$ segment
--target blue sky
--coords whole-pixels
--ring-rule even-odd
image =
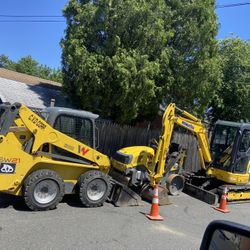
[[[30,55],[41,64],[45,64],[51,67],[60,67],[61,59],[61,49],[59,43],[64,34],[64,30],[66,26],[65,22],[47,23],[13,23],[1,22],[1,20],[6,20],[9,18],[0,16],[0,28],[1,32],[0,41],[0,54],[4,54],[16,62],[22,56]],[[220,39],[228,36],[232,33],[245,40],[250,40],[250,5],[240,7],[217,9],[216,11],[218,15],[218,21],[220,25],[219,32],[217,38]],[[2,0],[0,6],[0,15],[61,15],[63,8],[68,1],[66,0],[58,0],[54,1],[48,0],[38,0],[34,1],[28,0],[12,0],[4,1]],[[218,0],[216,4],[231,4],[233,3],[248,2],[243,0]],[[21,19],[12,17],[10,20],[16,20]],[[53,18],[44,18],[48,20]]]

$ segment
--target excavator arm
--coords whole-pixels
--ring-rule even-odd
[[[176,125],[180,126],[189,131],[197,137],[198,141],[198,149],[201,161],[201,165],[203,169],[206,169],[206,165],[212,161],[212,158],[210,152],[210,148],[205,126],[202,124],[201,120],[192,115],[186,111],[184,111],[176,107],[174,103],[169,104],[164,113],[162,121],[162,133],[160,137],[158,145],[153,161],[153,170],[150,175],[150,180],[152,187],[156,184],[160,183],[161,180],[165,172],[166,158],[169,148],[174,127]],[[180,112],[180,116],[175,114],[176,110]]]

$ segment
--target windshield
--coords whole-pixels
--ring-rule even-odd
[[[215,126],[214,137],[212,138],[211,147],[212,154],[213,160],[213,162],[218,164],[220,165],[227,166],[230,164],[231,154],[238,129],[237,127],[234,127],[222,125],[217,125]]]

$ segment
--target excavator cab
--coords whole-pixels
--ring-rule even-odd
[[[211,141],[211,151],[213,159],[212,166],[213,171],[216,178],[225,182],[233,184],[247,184],[249,180],[249,176],[250,148],[250,124],[242,123],[238,123],[220,120],[216,123],[213,135]]]
[[[246,200],[250,199],[250,183],[249,185],[250,177],[250,124],[244,123],[239,123],[220,120],[216,122],[213,133],[211,138],[210,149],[212,160],[211,162],[207,163],[206,174],[199,175],[200,173],[186,177],[186,180],[184,192],[193,196],[212,205],[217,203],[223,191],[224,186],[226,185],[228,190],[227,199],[229,201]]]

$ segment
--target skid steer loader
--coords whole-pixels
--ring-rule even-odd
[[[62,199],[64,194],[69,194],[77,192],[83,205],[87,207],[95,207],[100,206],[107,200],[110,195],[111,189],[123,186],[108,175],[110,168],[110,160],[107,156],[95,150],[96,146],[95,129],[95,119],[99,116],[89,112],[63,108],[54,107],[48,108],[42,111],[40,116],[24,105],[17,103],[11,105],[0,105],[0,192],[6,193],[18,196],[23,196],[26,205],[32,210],[47,210],[55,208]]]

